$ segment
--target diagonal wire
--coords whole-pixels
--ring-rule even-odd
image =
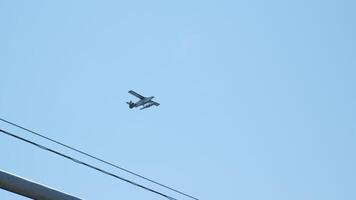
[[[78,164],[80,164],[100,172],[113,177],[120,180],[124,181],[133,185],[141,188],[156,194],[164,197],[170,200],[177,200],[177,199],[152,189],[144,186],[132,181],[107,171],[84,162],[64,154],[44,146],[29,140],[21,137],[12,133],[0,129],[0,133],[1,132],[7,135],[15,138],[25,142],[33,145],[37,147],[55,154],[59,156],[63,157],[72,161]]]
[[[104,160],[102,159],[80,150],[53,139],[52,139],[37,132],[31,130],[19,125],[2,118],[0,118],[0,121],[2,121],[6,123],[26,131],[40,137],[45,139],[62,146],[84,155],[101,162],[126,172],[133,175],[141,178],[155,184],[168,189],[175,192],[190,198],[192,199],[199,200],[198,198],[192,196],[180,191],[166,185],[160,183],[151,179],[141,175],[129,170],[112,163]]]

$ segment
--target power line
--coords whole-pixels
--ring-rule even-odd
[[[1,132],[7,135],[25,142],[33,145],[37,147],[55,154],[59,156],[63,157],[72,161],[78,164],[80,164],[100,172],[113,177],[120,180],[124,181],[133,185],[141,188],[146,190],[164,197],[170,200],[177,200],[177,199],[147,187],[117,175],[102,169],[89,164],[72,157],[69,156],[54,150],[39,144],[24,138],[9,132],[0,129],[0,133]]]
[[[17,124],[9,121],[5,119],[0,118],[0,121],[2,121],[6,123],[26,131],[37,136],[45,139],[62,146],[84,155],[101,162],[111,166],[143,179],[160,186],[180,194],[190,198],[192,199],[199,200],[198,198],[192,196],[173,188],[166,185],[160,183],[151,179],[136,173],[124,168],[110,162],[106,161],[102,159],[80,150],[76,148],[70,146],[56,140],[52,139],[37,132],[36,132],[24,127]]]

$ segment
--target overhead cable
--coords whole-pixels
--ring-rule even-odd
[[[56,140],[50,138],[35,131],[33,131],[29,129],[7,120],[0,117],[0,121],[2,121],[6,123],[26,131],[37,136],[45,139],[57,144],[74,151],[81,154],[89,157],[96,160],[126,172],[135,176],[143,179],[160,186],[180,194],[190,198],[192,199],[199,200],[198,198],[192,196],[173,188],[166,185],[158,182],[139,174],[119,166],[110,162],[109,162],[85,152],[78,149],[65,144]]]
[[[0,129],[0,133],[1,132],[7,135],[20,140],[29,144],[33,145],[37,147],[55,154],[70,160],[74,162],[85,166],[105,174],[113,177],[120,180],[124,181],[128,183],[146,190],[166,198],[170,200],[177,200],[177,199],[162,193],[155,190],[142,185],[112,173],[92,165],[84,162],[72,157],[49,148],[29,140],[4,130]]]

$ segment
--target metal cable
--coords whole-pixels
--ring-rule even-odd
[[[198,198],[192,196],[180,191],[166,185],[162,184],[158,182],[136,173],[124,168],[110,162],[109,162],[97,157],[90,154],[67,145],[63,143],[43,135],[19,125],[9,121],[5,119],[0,118],[0,121],[2,121],[6,123],[26,131],[37,136],[45,139],[62,146],[72,150],[81,154],[89,157],[106,164],[118,169],[119,169],[133,175],[143,179],[160,186],[183,195],[192,199],[199,200]]]
[[[29,140],[21,137],[12,133],[0,129],[0,133],[1,132],[7,135],[15,138],[25,142],[33,145],[37,147],[55,154],[70,160],[78,164],[80,164],[100,172],[118,179],[124,181],[133,185],[141,188],[156,194],[164,197],[170,200],[177,200],[177,199],[152,189],[144,186],[135,182],[129,180],[107,171],[89,164],[69,156],[49,148]]]

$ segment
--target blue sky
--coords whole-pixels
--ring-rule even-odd
[[[301,0],[297,1],[200,1],[0,1],[0,91],[0,116],[9,120],[107,160],[202,199],[288,200],[356,200],[356,55],[356,26],[355,1],[340,0],[334,1]],[[122,182],[5,136],[1,135],[0,168],[86,199],[137,199],[158,200],[163,198]],[[0,127],[131,179],[181,199],[185,198],[43,140],[1,122]],[[143,111],[127,109],[126,101],[135,99],[126,92],[131,89],[148,96],[154,95],[161,106]],[[23,198],[0,190],[0,199],[10,200]]]

